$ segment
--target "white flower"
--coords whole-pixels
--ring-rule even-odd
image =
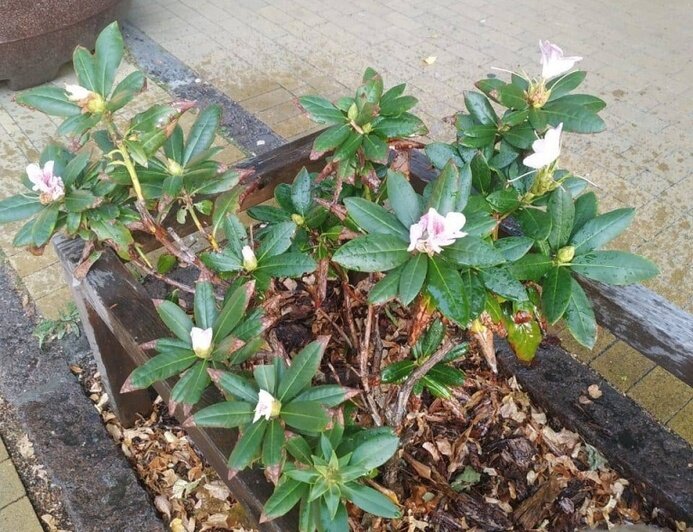
[[[253,423],[257,422],[260,418],[264,417],[266,420],[270,420],[272,417],[276,417],[279,413],[281,406],[280,402],[273,397],[270,393],[260,388],[258,396],[258,402],[256,406],[253,421]]]
[[[202,329],[197,327],[193,327],[190,332],[193,350],[198,357],[203,358],[207,358],[211,352],[213,335],[213,328]]]
[[[555,128],[549,128],[543,139],[537,139],[532,145],[533,153],[523,159],[523,163],[525,166],[536,169],[539,169],[547,166],[554,162],[560,155],[560,140],[563,124],[562,122]]]
[[[244,269],[249,272],[257,268],[257,260],[255,254],[250,246],[247,245],[242,248],[243,266]]]
[[[408,248],[410,252],[415,250],[426,253],[430,256],[442,252],[442,246],[447,246],[452,244],[458,239],[467,235],[467,233],[461,231],[466,221],[465,217],[462,213],[454,212],[450,212],[444,217],[437,212],[434,208],[430,208],[428,212],[422,216],[418,222],[410,227],[410,244]]]
[[[92,96],[93,92],[79,85],[71,84],[65,84],[65,90],[70,101],[77,102],[85,100]]]
[[[545,80],[555,77],[568,71],[579,61],[584,58],[578,56],[564,57],[562,49],[556,45],[547,41],[540,41],[539,44],[541,54],[542,76]]]
[[[36,164],[32,163],[26,167],[26,171],[28,178],[33,185],[32,190],[40,192],[40,201],[45,204],[59,200],[65,195],[64,184],[60,176],[56,176],[53,172],[55,162],[51,160],[46,162],[43,168]]]

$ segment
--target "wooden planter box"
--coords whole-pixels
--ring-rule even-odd
[[[578,432],[659,505],[679,519],[693,521],[693,502],[688,495],[693,482],[690,445],[667,431],[629,399],[623,396],[595,373],[558,347],[540,347],[536,363],[530,367],[521,365],[504,342],[498,341],[498,357],[501,371],[514,374],[535,401],[569,428]],[[81,315],[83,324],[114,410],[124,425],[132,425],[137,413],[148,414],[153,402],[148,390],[122,394],[119,389],[132,370],[151,358],[138,345],[171,334],[159,318],[150,297],[113,252],[108,249],[81,282],[72,276],[84,245],[81,241],[56,238],[55,245]],[[583,284],[591,298],[600,324],[652,360],[689,384],[693,384],[693,318],[664,299],[641,286],[613,287],[585,280]],[[228,430],[193,427],[188,429],[189,435],[238,500],[245,506],[250,518],[256,520],[272,490],[260,470],[246,470],[227,481],[226,459],[234,445],[235,433]],[[255,168],[260,187],[245,200],[244,209],[270,199],[276,184],[291,182],[302,166],[318,171],[324,163],[308,159],[315,134],[276,149],[243,165]],[[415,153],[412,162],[412,174],[423,182],[435,174],[424,155]],[[296,530],[296,513],[257,526],[262,530],[291,531]],[[604,396],[589,406],[580,405],[578,399],[590,384],[598,384]],[[154,384],[158,394],[167,402],[175,380]],[[222,398],[215,389],[208,389],[198,408],[217,402]],[[513,232],[513,226],[505,226],[504,231]]]

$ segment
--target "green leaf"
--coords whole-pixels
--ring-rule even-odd
[[[207,329],[212,326],[215,321],[217,313],[215,297],[212,283],[208,281],[198,281],[196,285],[194,299],[194,310],[195,322],[199,328]]]
[[[595,280],[609,284],[620,285],[630,284],[651,278],[659,273],[657,266],[643,257],[626,252],[618,251],[595,251],[574,258],[570,266],[575,272]]]
[[[570,240],[571,245],[575,247],[575,253],[578,255],[600,248],[615,238],[625,230],[631,224],[634,214],[634,209],[630,208],[622,208],[595,217],[585,222],[580,229],[578,229]]]
[[[460,139],[460,144],[465,147],[472,148],[483,148],[494,143],[498,130],[496,125],[481,125],[479,126],[473,126],[468,128],[463,131],[463,135]]]
[[[122,59],[124,48],[123,39],[118,27],[118,23],[114,22],[105,27],[101,32],[97,38],[95,46],[95,56],[96,90],[105,97],[109,95],[111,91],[117,70]]]
[[[489,243],[477,237],[467,236],[466,237],[458,239],[451,245],[446,247],[443,254],[460,266],[471,266],[479,268],[494,266],[506,262],[505,257]]]
[[[354,482],[342,485],[342,494],[357,506],[363,510],[374,515],[389,518],[397,518],[401,516],[401,513],[395,504],[387,497],[374,489]]]
[[[241,260],[238,256],[234,255],[228,250],[219,253],[211,252],[202,253],[200,257],[203,263],[217,272],[233,272],[242,270],[243,268]]]
[[[432,299],[435,303],[440,311],[447,317],[456,322],[460,327],[465,327],[469,317],[469,303],[464,290],[464,285],[458,272],[453,268],[449,266],[442,260],[431,258],[428,269],[427,290]]]
[[[526,301],[528,298],[527,293],[523,285],[510,274],[507,268],[501,267],[497,267],[484,270],[480,272],[482,280],[487,289],[501,296],[514,301]]]
[[[470,320],[479,316],[484,309],[487,298],[487,292],[477,272],[470,268],[460,272],[460,276],[462,280],[464,288],[469,304]]]
[[[568,305],[571,295],[571,282],[572,278],[567,268],[563,267],[553,267],[548,273],[542,284],[542,300],[544,312],[549,323],[553,325],[562,317]]]
[[[585,133],[597,133],[603,131],[606,127],[604,121],[595,113],[580,106],[573,104],[555,101],[546,104],[543,108],[543,112],[549,124],[555,127],[562,122],[564,125],[562,130],[566,132]]]
[[[575,233],[583,227],[586,222],[597,216],[598,212],[598,203],[597,198],[594,192],[588,192],[576,198],[575,205],[575,216],[571,238],[571,242],[573,240]]]
[[[571,278],[571,289],[570,298],[563,317],[568,329],[576,340],[582,345],[589,349],[593,348],[596,341],[597,333],[597,325],[593,309],[584,291],[576,280]]]
[[[501,238],[495,241],[495,246],[497,250],[501,252],[507,261],[513,262],[518,260],[526,254],[531,249],[534,244],[534,242],[532,238],[520,236],[510,237]]]
[[[470,162],[470,167],[472,179],[472,184],[477,191],[483,195],[487,195],[491,191],[492,183],[492,177],[491,170],[484,156],[481,152],[478,152]]]
[[[555,104],[567,104],[580,107],[587,111],[594,113],[597,113],[606,107],[606,102],[603,100],[595,96],[584,94],[573,94],[564,96],[559,99],[555,100]]]
[[[291,365],[279,383],[277,399],[283,403],[290,401],[309,385],[318,368],[326,347],[326,342],[322,341],[313,341],[301,350],[293,359]]]
[[[249,282],[236,288],[232,294],[227,298],[223,307],[216,318],[213,325],[214,333],[214,342],[215,342],[229,335],[245,316],[245,313],[254,289],[254,285]]]
[[[293,209],[288,212],[280,208],[269,205],[258,205],[248,209],[248,214],[253,218],[261,222],[274,223],[286,221],[291,219],[289,212],[294,212]]]
[[[15,247],[21,247],[33,245],[32,236],[33,227],[35,223],[34,218],[25,223],[17,232],[11,244]]]
[[[535,209],[526,208],[518,212],[516,216],[518,222],[524,234],[529,237],[537,241],[542,241],[547,239],[551,231],[551,216],[546,212]]]
[[[96,79],[95,61],[92,55],[87,49],[82,46],[77,46],[73,53],[73,65],[78,81],[79,85],[91,91],[100,92],[100,86]]]
[[[39,201],[37,195],[29,195],[19,194],[0,201],[0,223],[6,223],[13,222],[27,218],[42,210],[44,206]]]
[[[211,380],[207,370],[209,363],[208,361],[200,361],[195,364],[183,374],[171,391],[170,400],[174,402],[189,405],[194,405],[199,401],[203,393],[210,384]]]
[[[334,161],[347,161],[351,159],[361,145],[363,140],[363,135],[352,129],[344,142],[335,150],[333,158]]]
[[[212,218],[212,234],[216,236],[217,232],[224,222],[228,214],[234,212],[238,209],[241,190],[237,187],[222,193],[214,199],[214,208]],[[227,234],[227,239],[231,240],[232,236]]]
[[[363,147],[366,158],[371,161],[382,164],[386,164],[388,160],[388,155],[389,151],[388,144],[376,134],[365,135],[363,141]]]
[[[404,381],[413,371],[417,366],[415,361],[407,359],[409,360],[404,360],[393,363],[384,368],[381,372],[381,381],[384,383],[391,383],[398,384]]]
[[[318,159],[325,152],[333,150],[342,144],[347,138],[352,130],[350,124],[342,124],[333,126],[325,130],[315,139],[311,154],[311,159],[314,160]]]
[[[81,212],[96,206],[98,199],[97,197],[87,190],[81,190],[72,190],[65,195],[65,207],[67,211],[76,213]]]
[[[313,120],[319,123],[332,124],[344,124],[347,120],[343,113],[327,100],[318,96],[304,96],[299,99],[300,104]]]
[[[478,122],[483,125],[494,126],[498,123],[498,118],[489,101],[484,95],[473,91],[469,91],[464,94],[465,105],[471,116]]]
[[[184,152],[182,161],[183,167],[196,156],[201,153],[210,148],[215,138],[219,125],[221,117],[221,107],[218,105],[210,105],[200,112],[189,133]]]
[[[396,216],[389,212],[379,205],[371,201],[362,198],[354,197],[344,198],[344,203],[351,218],[363,229],[367,232],[373,234],[379,234],[392,235],[398,237],[403,240],[409,240],[409,235],[408,231],[397,218]]]
[[[386,184],[389,203],[397,218],[406,229],[419,221],[423,213],[423,202],[421,196],[415,192],[411,184],[402,173],[388,170]]]
[[[195,424],[202,427],[227,428],[234,428],[251,423],[254,415],[255,406],[251,403],[240,401],[224,401],[204,408],[195,413],[193,417]]]
[[[494,210],[500,213],[508,213],[520,206],[520,198],[518,192],[514,189],[510,188],[506,189],[497,190],[489,194],[485,199]]]
[[[300,170],[291,187],[291,200],[297,213],[301,215],[305,215],[312,204],[312,196],[311,192],[312,182],[310,175],[305,167]]]
[[[327,413],[324,407],[317,402],[305,401],[293,401],[286,405],[282,405],[282,409],[280,415],[287,425],[302,432],[315,433],[324,430],[329,420]]]
[[[193,326],[193,323],[189,316],[177,305],[170,301],[162,301],[158,306],[156,310],[163,322],[179,339],[186,341],[190,341],[190,332]]]
[[[291,221],[276,223],[263,237],[261,244],[257,251],[257,259],[259,263],[264,259],[278,255],[285,252],[291,245],[291,241],[296,231],[297,225]]]
[[[428,133],[428,129],[420,118],[408,112],[405,112],[396,117],[389,117],[381,119],[374,127],[374,131],[387,139],[398,138],[404,138],[417,135],[424,135]]]
[[[321,385],[311,387],[300,393],[294,400],[298,402],[306,402],[304,401],[316,402],[326,407],[331,408],[335,407],[344,402],[350,392],[350,389],[338,385]]]
[[[512,109],[526,109],[528,106],[527,98],[524,90],[512,84],[507,84],[497,89],[498,99],[503,105]]]
[[[550,89],[551,93],[548,100],[550,102],[555,100],[567,94],[579,86],[584,80],[586,76],[586,71],[576,71],[547,82],[547,88]]]
[[[393,456],[397,449],[399,444],[399,438],[392,433],[380,433],[360,444],[353,451],[349,465],[362,467],[367,471],[378,467],[383,464]]]
[[[131,73],[118,83],[113,92],[110,99],[107,104],[108,109],[112,112],[115,112],[131,101],[135,95],[141,92],[144,88],[146,79],[143,73],[139,71],[136,71]]]
[[[383,279],[382,279],[375,284],[371,289],[368,296],[368,301],[372,304],[382,304],[397,297],[402,269],[403,268],[399,267],[389,272]]]
[[[268,468],[274,468],[278,475],[280,466],[283,457],[282,452],[285,439],[284,430],[279,420],[275,419],[269,423],[264,439],[262,453],[262,463]]]
[[[265,504],[263,510],[263,514],[266,520],[271,520],[286,514],[306,495],[309,488],[307,484],[302,483],[289,478],[284,477]]]
[[[69,161],[61,175],[64,184],[69,187],[73,185],[79,176],[84,170],[89,162],[90,158],[90,153],[85,151],[76,155],[76,156]]]
[[[128,379],[127,383],[129,383],[131,389],[143,389],[148,387],[158,381],[164,380],[180,373],[192,365],[198,359],[194,353],[189,349],[177,349],[176,351],[164,352],[155,356],[134,370]]]
[[[409,259],[403,268],[400,277],[398,293],[399,298],[403,305],[408,306],[420,292],[426,278],[428,266],[428,258],[426,254],[419,253]]]
[[[509,271],[516,279],[538,281],[552,268],[553,264],[552,258],[543,254],[531,253],[523,256],[509,265]]]
[[[51,203],[43,208],[35,218],[31,233],[31,238],[34,246],[39,247],[47,243],[53,234],[58,220],[59,208],[59,203]]]
[[[552,249],[557,250],[567,243],[573,227],[575,211],[573,200],[570,194],[561,185],[550,194],[548,205],[548,212],[551,218],[551,226],[548,241]]]
[[[338,249],[333,256],[333,260],[339,264],[351,270],[367,272],[377,272],[390,270],[399,266],[408,260],[411,254],[407,251],[408,243],[397,237],[389,235],[374,234],[359,237],[350,241]]]
[[[457,166],[450,160],[442,170],[436,179],[431,184],[431,193],[428,202],[428,207],[436,210],[440,215],[444,216],[453,211],[456,207],[460,190],[460,175]]]
[[[37,110],[49,115],[55,116],[68,117],[76,116],[81,114],[81,110],[79,106],[69,100],[64,90],[58,87],[47,85],[43,85],[20,93],[16,98],[17,103]]]
[[[524,362],[529,362],[533,360],[535,356],[542,339],[542,334],[541,329],[538,323],[535,319],[531,319],[530,321],[518,324],[512,319],[506,323],[506,327],[508,334],[507,339],[517,357]]]
[[[253,369],[253,375],[260,389],[267,390],[270,394],[275,395],[277,376],[276,370],[273,365],[265,364],[267,365],[256,365]]]
[[[513,127],[502,133],[503,139],[516,148],[523,150],[528,150],[536,139],[537,141],[537,135],[533,127],[529,124],[521,124]]]
[[[282,254],[263,259],[257,268],[253,273],[260,273],[264,275],[269,275],[273,277],[283,277],[296,278],[315,271],[317,267],[316,261],[309,255],[299,252],[288,252]]]
[[[244,432],[237,442],[229,457],[227,465],[231,472],[239,471],[245,469],[256,457],[260,449],[268,423],[266,420],[262,419],[257,422],[252,423],[246,427]]]
[[[457,166],[461,166],[465,164],[458,151],[453,145],[445,143],[436,142],[434,143],[430,143],[425,146],[425,152],[432,164],[435,168],[442,169],[451,159]]]
[[[160,255],[157,261],[156,271],[161,274],[164,275],[170,272],[178,263],[176,258],[173,254],[164,253]]]

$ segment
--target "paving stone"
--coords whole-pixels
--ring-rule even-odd
[[[677,413],[671,418],[667,424],[668,427],[693,445],[693,400],[691,400]]]
[[[11,265],[21,278],[26,277],[51,265],[56,263],[58,259],[52,246],[47,246],[43,255],[39,256],[33,255],[24,249],[19,253],[9,258],[9,261]]]
[[[600,356],[593,360],[590,365],[616,387],[620,391],[625,392],[630,388],[651,370],[655,364],[625,343],[619,341],[604,351]]]
[[[29,293],[35,301],[67,285],[63,275],[62,268],[59,263],[55,263],[24,277],[22,279]]]
[[[5,460],[0,465],[0,486],[3,486],[0,490],[0,510],[13,502],[21,498],[25,493],[24,488],[14,467],[13,463],[9,460]]]
[[[64,286],[46,295],[35,300],[35,304],[38,311],[44,318],[51,319],[58,319],[65,310],[67,306],[73,299],[68,286]]]
[[[21,499],[0,510],[0,530],[16,532],[42,532],[43,529],[27,496]]]
[[[693,389],[662,368],[656,367],[639,382],[629,390],[627,395],[640,404],[662,423],[666,422],[693,398]]]
[[[577,342],[566,328],[558,331],[556,335],[560,338],[562,347],[578,359],[587,364],[596,358],[610,346],[617,342],[617,339],[607,330],[598,325],[597,340],[592,350],[588,349]]]

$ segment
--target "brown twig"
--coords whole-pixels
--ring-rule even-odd
[[[403,419],[410,396],[417,382],[434,366],[443,360],[451,348],[453,344],[447,339],[440,348],[429,358],[412,372],[400,389],[395,404],[388,413],[389,424],[399,431]]]
[[[332,326],[337,330],[340,335],[348,345],[350,349],[355,350],[351,340],[342,327],[337,324],[327,313],[320,308],[316,308],[316,312],[329,321]]]
[[[374,309],[373,305],[368,305],[368,310],[366,319],[364,332],[359,355],[359,365],[361,381],[365,391],[368,392],[370,391],[368,364],[372,323],[374,314]]]
[[[130,261],[147,274],[156,278],[184,292],[194,294],[195,292],[195,288],[170,278],[158,272],[136,257],[131,256]],[[217,299],[223,299],[222,297]]]

